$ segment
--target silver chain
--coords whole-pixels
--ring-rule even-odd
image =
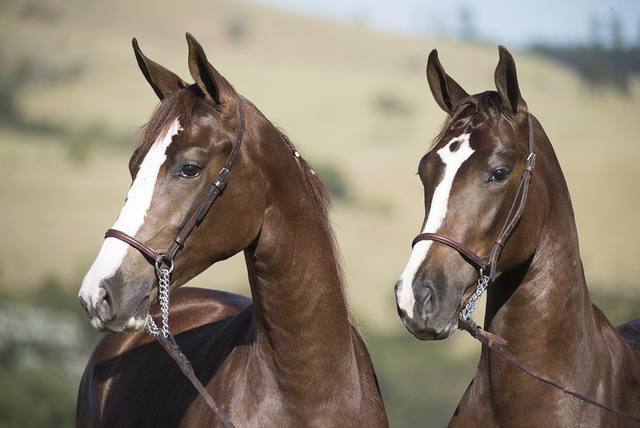
[[[481,297],[484,292],[489,284],[489,277],[485,275],[481,269],[477,282],[477,286],[475,291],[466,304],[461,313],[462,317],[465,321],[470,319],[471,315],[477,307],[480,302]]]
[[[158,328],[158,327],[150,314],[148,314],[146,321],[146,331],[152,336],[157,337],[161,335],[166,339],[170,337],[169,326],[169,309],[170,287],[170,275],[173,268],[173,262],[169,268],[162,267],[162,269],[157,263],[155,268],[158,281],[158,299],[160,304],[161,314],[161,320],[162,328]]]

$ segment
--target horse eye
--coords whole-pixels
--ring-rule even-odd
[[[510,172],[505,168],[498,168],[492,172],[492,174],[489,180],[490,181],[502,182],[506,180],[508,177]]]
[[[187,178],[191,178],[195,177],[199,175],[201,171],[201,169],[199,166],[191,164],[187,164],[182,167],[180,174],[181,176]]]

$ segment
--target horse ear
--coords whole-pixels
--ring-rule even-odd
[[[133,49],[139,66],[144,76],[159,98],[161,100],[178,90],[187,86],[183,80],[175,74],[147,58],[140,49],[136,38],[132,38],[132,43]]]
[[[455,105],[462,99],[468,97],[468,93],[445,72],[439,60],[437,50],[433,49],[429,54],[426,71],[428,83],[435,100],[442,109],[450,115],[453,110]]]
[[[509,109],[514,113],[523,112],[527,112],[527,105],[521,95],[518,83],[515,62],[512,56],[506,48],[502,44],[499,48],[499,61],[494,74],[496,88],[504,106]]]
[[[202,47],[199,43],[190,33],[186,33],[189,51],[189,66],[190,72],[195,82],[207,99],[215,105],[224,105],[229,103],[235,99],[235,90],[219,72],[209,63]]]

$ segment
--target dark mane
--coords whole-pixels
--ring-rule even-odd
[[[443,138],[445,133],[452,129],[477,128],[487,122],[494,126],[498,124],[500,120],[505,120],[511,124],[515,124],[515,117],[513,113],[504,107],[499,95],[496,91],[487,91],[462,99],[456,106],[452,113],[448,116],[440,131],[434,140],[434,145]]]
[[[348,300],[344,288],[344,280],[343,282],[344,273],[342,265],[342,255],[330,221],[329,213],[333,205],[330,194],[326,185],[306,160],[301,156],[296,156],[303,171],[306,183],[313,197],[314,204],[318,210],[320,220],[331,240],[333,253],[336,261],[336,267],[338,272],[340,287],[345,303],[351,324],[356,327],[355,321],[352,317],[349,309]],[[276,128],[282,139],[289,147],[294,154],[299,153],[294,145],[282,129]],[[356,333],[360,334],[358,330]]]
[[[330,194],[326,186],[316,172],[301,155],[297,157],[301,167],[303,169],[306,182],[311,191],[315,205],[321,213],[324,221],[328,224],[328,215],[332,205]],[[282,139],[289,147],[294,154],[299,153],[290,139],[284,132],[283,129],[277,129]]]

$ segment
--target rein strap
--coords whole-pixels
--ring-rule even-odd
[[[166,338],[162,334],[156,337],[158,341],[161,345],[177,364],[184,375],[189,380],[211,409],[219,420],[223,428],[235,428],[235,426],[227,416],[218,406],[213,399],[204,386],[197,377],[190,362],[177,344],[173,336],[169,334]]]
[[[557,389],[567,394],[621,417],[635,421],[640,421],[640,417],[628,413],[614,408],[592,398],[566,387],[560,383],[552,379],[540,372],[521,360],[507,348],[507,341],[503,338],[486,331],[470,319],[466,320],[459,318],[459,327],[467,332],[473,337],[499,356],[528,375]]]

